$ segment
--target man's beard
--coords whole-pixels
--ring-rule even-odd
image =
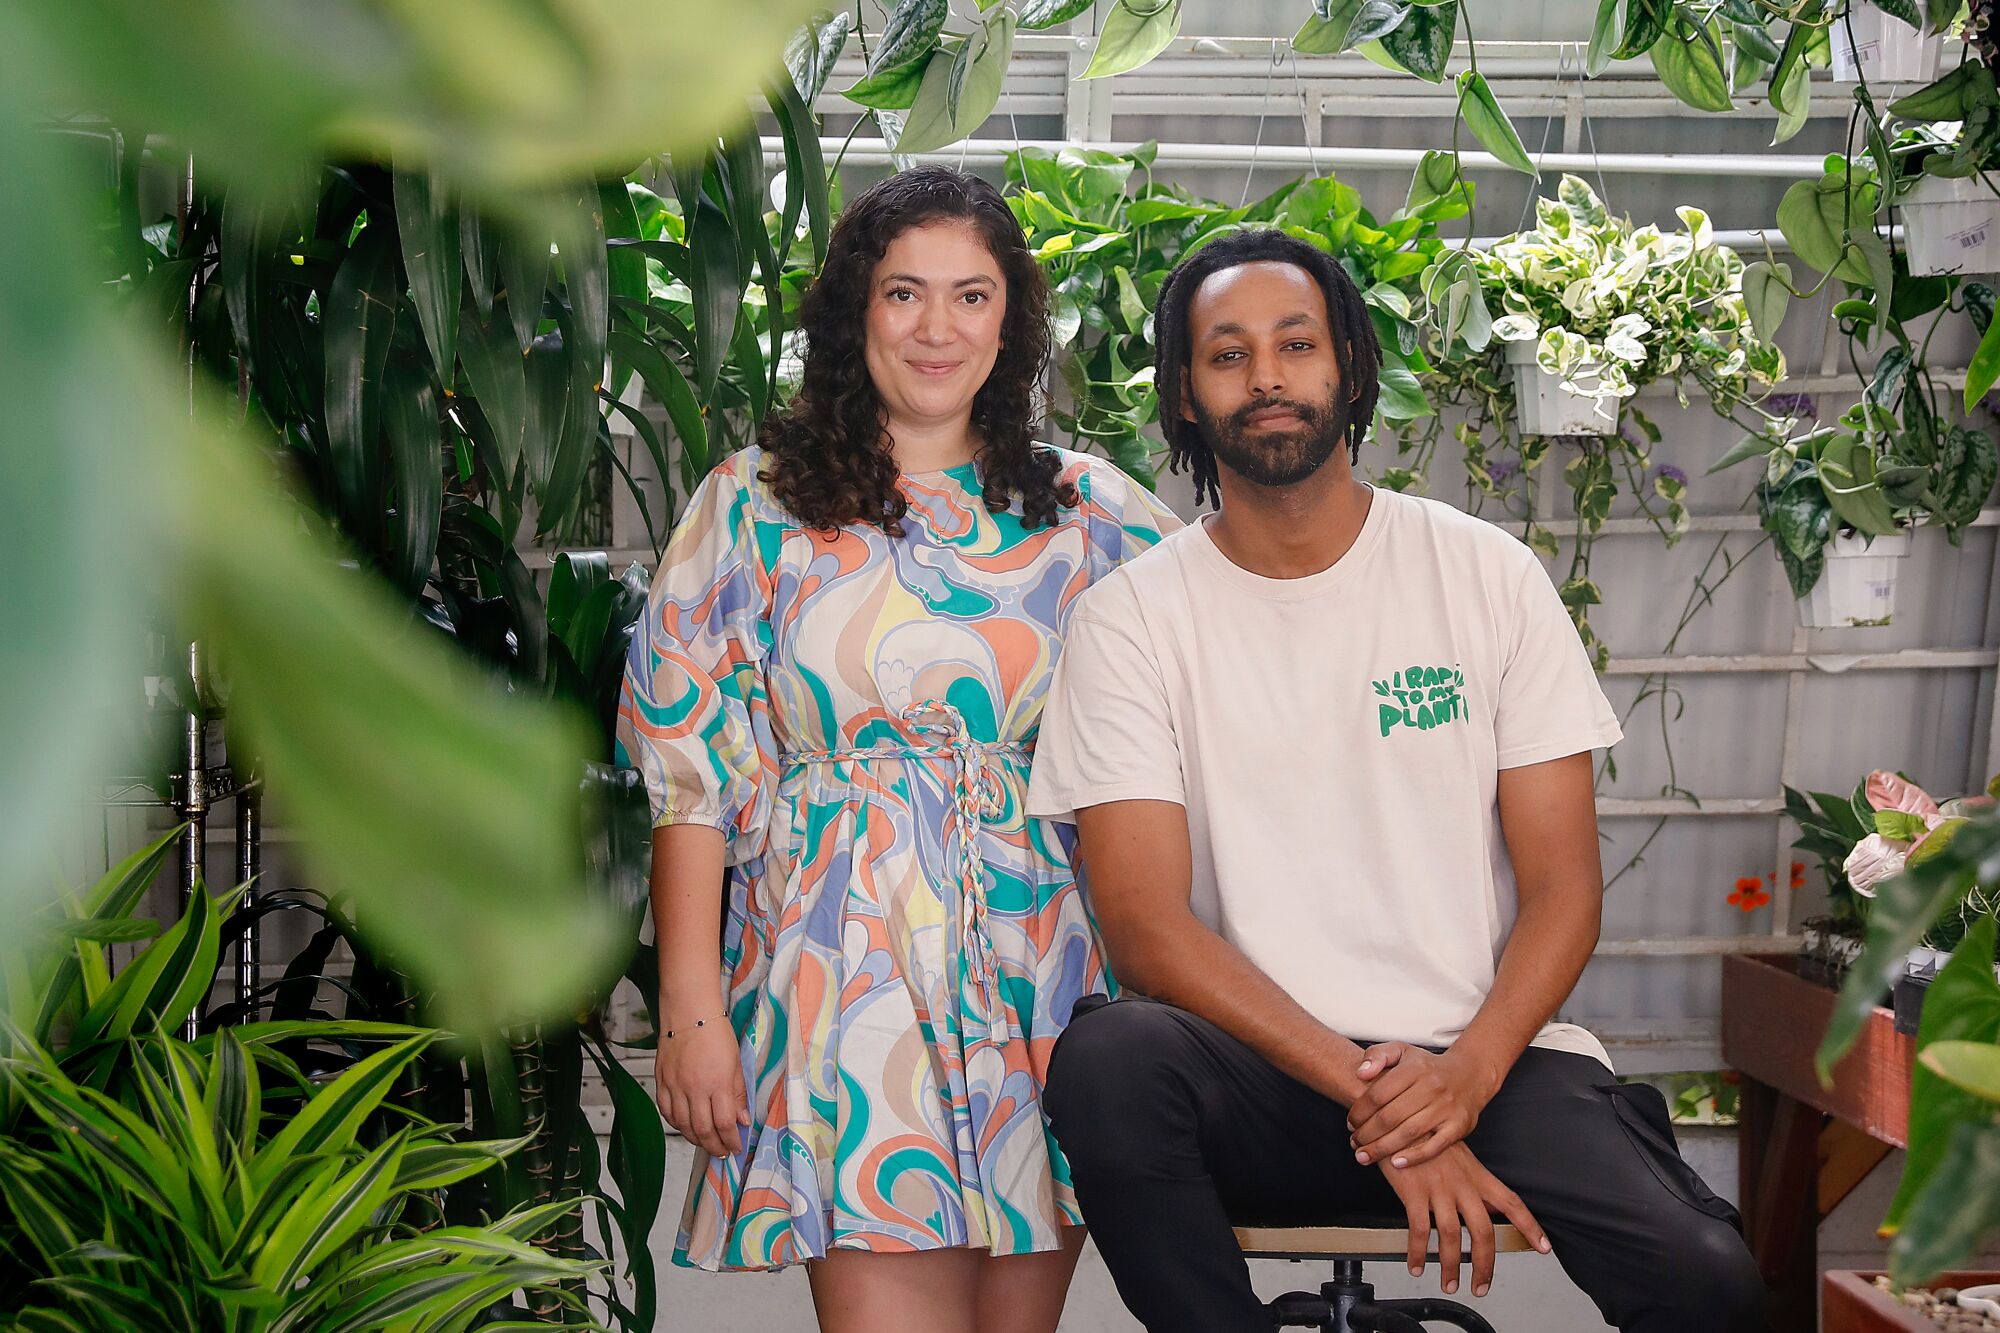
[[[1292,486],[1315,474],[1345,442],[1349,426],[1346,404],[1333,392],[1324,401],[1316,404],[1294,399],[1254,399],[1221,420],[1211,416],[1198,400],[1193,403],[1197,422],[1216,460],[1235,474],[1256,485],[1271,487]],[[1248,425],[1251,414],[1281,407],[1297,416],[1301,425],[1287,430],[1259,430]]]

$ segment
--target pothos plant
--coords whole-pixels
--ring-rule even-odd
[[[1752,434],[1716,462],[1712,472],[1754,458],[1765,464],[1755,492],[1760,514],[1796,596],[1804,597],[1821,577],[1826,544],[1838,531],[1888,537],[1925,522],[1943,527],[1954,546],[1982,507],[2000,472],[2000,455],[1990,434],[1953,419],[1948,395],[1930,363],[1931,340],[1959,314],[1981,335],[1959,404],[1967,416],[2000,375],[2000,334],[1993,331],[1994,289],[1959,275],[1914,274],[1892,228],[1883,225],[1921,179],[1982,173],[2000,147],[2000,96],[1989,68],[1971,58],[1934,83],[1893,103],[1878,117],[1865,85],[1857,89],[1856,123],[1867,146],[1858,153],[1829,155],[1820,178],[1794,183],[1779,204],[1778,223],[1795,257],[1822,276],[1801,292],[1789,267],[1772,256],[1751,266],[1743,277],[1752,317],[1768,336],[1782,323],[1790,299],[1838,281],[1846,295],[1831,306],[1852,365],[1863,375],[1863,395],[1836,422],[1796,421],[1787,429]]]
[[[1151,180],[1152,147],[1119,154],[1096,149],[1022,150],[1008,156],[1009,202],[1054,290],[1052,317],[1057,369],[1068,396],[1053,412],[1055,422],[1085,448],[1097,449],[1140,477],[1150,478],[1161,446],[1151,432],[1157,420],[1152,312],[1161,286],[1174,264],[1212,239],[1247,226],[1273,226],[1338,257],[1360,288],[1384,347],[1379,410],[1394,423],[1431,413],[1417,376],[1430,368],[1420,352],[1413,308],[1417,278],[1444,250],[1437,225],[1466,214],[1470,186],[1413,198],[1386,221],[1362,207],[1357,191],[1329,175],[1295,180],[1257,202],[1233,206]],[[1146,178],[1128,193],[1137,172]]]
[[[1424,383],[1435,399],[1458,409],[1449,433],[1463,451],[1473,507],[1495,500],[1522,525],[1524,539],[1544,554],[1556,555],[1559,543],[1532,513],[1529,485],[1558,441],[1568,455],[1562,471],[1578,530],[1561,595],[1600,668],[1609,654],[1589,625],[1589,608],[1601,602],[1601,591],[1589,575],[1593,542],[1623,488],[1671,546],[1687,528],[1684,473],[1650,463],[1660,430],[1632,401],[1641,388],[1668,380],[1685,406],[1692,386],[1719,415],[1770,420],[1758,405],[1785,371],[1782,352],[1753,331],[1739,285],[1744,265],[1734,252],[1716,243],[1707,217],[1699,209],[1680,207],[1681,230],[1667,231],[1612,214],[1583,180],[1565,175],[1554,198],[1537,200],[1536,226],[1483,250],[1442,253],[1421,277],[1431,369]],[[1619,430],[1607,435],[1559,437],[1524,434],[1517,429],[1515,383],[1500,355],[1506,343],[1533,343],[1539,368],[1597,398]],[[1397,489],[1422,489],[1448,427],[1440,416],[1408,427],[1398,439],[1398,462],[1382,479]]]
[[[931,151],[970,136],[996,106],[1017,31],[1054,29],[1093,12],[1100,0],[978,0],[979,18],[963,33],[948,30],[949,0],[897,0],[871,41],[861,21],[862,10],[822,12],[796,34],[787,57],[808,106],[819,93],[850,35],[859,41],[867,61],[865,77],[842,91],[845,98],[874,113],[900,153]],[[1290,44],[1300,54],[1330,54],[1354,49],[1386,68],[1441,83],[1461,30],[1471,54],[1468,68],[1455,76],[1459,119],[1486,149],[1517,170],[1534,173],[1520,138],[1477,67],[1470,15],[1457,0],[1312,0],[1310,13]],[[1183,0],[1110,0],[1102,8],[1091,58],[1080,78],[1108,78],[1142,67],[1168,48],[1182,30]]]

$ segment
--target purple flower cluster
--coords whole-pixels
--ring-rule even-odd
[[[1675,482],[1685,489],[1689,479],[1684,470],[1672,464],[1662,464],[1653,470],[1655,479],[1666,479]]]
[[[1818,419],[1818,411],[1815,396],[1804,393],[1779,393],[1768,396],[1762,403],[1764,409],[1774,415],[1795,417],[1802,419]]]
[[[1499,459],[1488,464],[1487,472],[1492,483],[1497,486],[1505,484],[1521,471],[1518,462],[1508,459]]]

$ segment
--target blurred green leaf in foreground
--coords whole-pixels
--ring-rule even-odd
[[[385,590],[349,569],[278,486],[258,442],[222,425],[232,414],[204,400],[167,338],[147,339],[113,310],[93,254],[85,160],[48,128],[54,116],[107,115],[140,145],[149,132],[194,155],[238,190],[273,193],[325,154],[376,154],[504,207],[511,193],[705,141],[746,118],[746,100],[781,64],[785,39],[813,5],[796,0],[710,5],[697,0],[272,0],[161,7],[112,0],[0,10],[0,285],[0,522],[10,560],[0,606],[0,919],[11,920],[49,892],[45,860],[82,814],[85,779],[115,770],[121,707],[138,693],[134,643],[146,612],[164,607],[205,638],[231,682],[231,708],[266,760],[274,799],[307,838],[318,868],[384,950],[440,994],[437,1019],[466,1031],[571,1007],[610,957],[614,927],[584,894],[578,790],[590,741],[582,720],[502,690],[423,633]]]

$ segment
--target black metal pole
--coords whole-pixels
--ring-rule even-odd
[[[187,677],[194,696],[184,701],[184,754],[177,813],[186,824],[179,843],[179,879],[183,912],[195,892],[205,892],[205,841],[208,806],[208,788],[205,761],[205,727],[199,695],[203,652],[198,642],[188,644]],[[184,1037],[192,1042],[199,1034],[197,1016],[191,1012],[184,1026]]]
[[[253,783],[241,782],[236,789],[236,836],[237,870],[241,892],[241,906],[247,910],[252,904],[254,884],[261,871],[261,826],[260,791]],[[254,1021],[253,1009],[260,983],[260,948],[258,923],[253,920],[244,926],[240,936],[237,981],[240,1021]]]

